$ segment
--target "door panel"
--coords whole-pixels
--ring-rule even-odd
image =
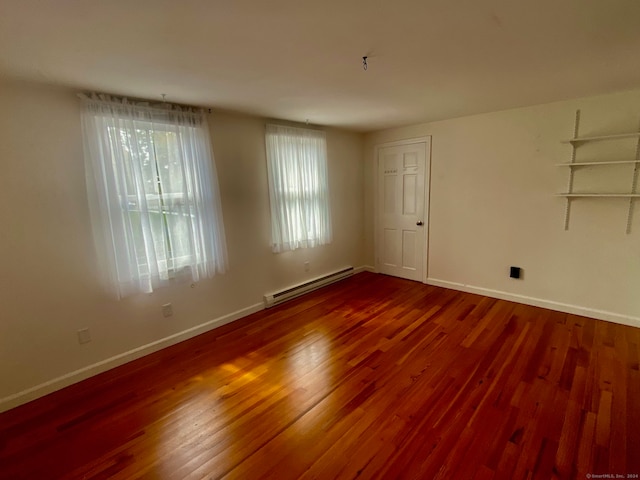
[[[378,184],[377,243],[376,261],[379,272],[414,280],[423,281],[424,263],[426,248],[425,226],[427,222],[425,211],[425,171],[427,164],[427,144],[423,142],[404,145],[384,147],[378,150],[377,169]]]
[[[395,195],[396,180],[395,176],[385,176],[384,181],[385,182],[384,189],[384,212],[387,214],[392,214],[395,212],[395,208],[396,194]]]
[[[417,237],[417,233],[414,231],[408,231],[403,231],[402,248],[402,267],[406,269],[416,270],[419,268],[416,262],[416,251],[419,246]]]
[[[384,250],[383,261],[384,265],[391,267],[398,267],[400,263],[400,255],[401,251],[399,239],[400,233],[398,230],[392,229],[384,229]]]
[[[417,176],[413,174],[408,174],[403,176],[403,215],[417,215]]]

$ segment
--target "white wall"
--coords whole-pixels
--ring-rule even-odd
[[[231,271],[190,288],[190,284],[176,284],[147,295],[134,296],[121,301],[114,300],[101,290],[92,239],[85,188],[78,100],[73,91],[16,83],[0,83],[0,218],[2,222],[0,233],[0,411],[152,350],[131,351],[224,316],[227,321],[260,308],[263,294],[348,265],[359,266],[364,262],[362,135],[329,129],[327,135],[334,238],[332,245],[275,255],[270,250],[270,228],[264,140],[264,119],[214,112],[209,119],[220,184]],[[76,331],[88,327],[94,340],[87,345],[78,345]],[[175,316],[163,319],[160,305],[171,301]],[[310,271],[305,273],[303,263],[310,260]],[[191,333],[213,327],[212,323]]]
[[[575,312],[640,326],[640,200],[635,210],[632,235],[625,234],[628,199],[583,199],[573,201],[569,231],[563,229],[565,201],[553,194],[567,190],[568,168],[557,168],[553,164],[570,161],[570,147],[559,142],[573,136],[575,109],[582,110],[581,135],[590,135],[637,131],[640,120],[640,90],[628,92],[503,111],[376,132],[366,135],[365,144],[366,262],[374,264],[373,226],[374,212],[374,146],[385,142],[432,135],[429,260],[428,276],[433,283]],[[599,188],[620,192],[631,189],[631,166],[580,169],[576,173],[576,189],[593,192]],[[580,147],[577,160],[634,159],[636,139]],[[524,270],[523,280],[508,279],[510,265],[521,266]]]

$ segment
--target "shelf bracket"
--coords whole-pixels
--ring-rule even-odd
[[[631,233],[635,202],[633,197],[629,199],[629,206],[627,220],[626,231],[627,235]],[[631,194],[636,194],[637,192],[638,177],[640,168],[638,162],[634,166],[631,189]],[[640,160],[640,136],[637,141],[635,159],[636,161]],[[639,127],[639,133],[640,131],[640,125]]]
[[[564,226],[565,231],[569,229],[570,214],[571,208],[571,198],[567,196],[566,200]],[[577,109],[575,115],[573,138],[578,138],[579,131],[580,115],[580,111],[581,110]],[[566,191],[570,194],[573,193],[574,173],[574,168],[569,168],[570,172],[569,173],[568,187]],[[576,146],[572,141],[571,146],[571,157],[570,164],[575,163],[576,157]],[[640,139],[639,144],[640,146]]]

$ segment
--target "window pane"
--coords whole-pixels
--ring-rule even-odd
[[[186,184],[182,164],[182,153],[180,149],[178,132],[170,131],[155,130],[153,135],[158,173],[160,180],[163,193],[186,193]]]
[[[172,249],[172,257],[174,260],[174,268],[181,268],[190,264],[192,248],[191,241],[191,216],[183,213],[169,213],[165,215]]]

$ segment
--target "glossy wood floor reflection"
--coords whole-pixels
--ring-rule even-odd
[[[0,415],[0,477],[13,479],[92,478],[200,478],[283,479],[380,478],[471,479],[586,478],[586,474],[640,474],[640,385],[639,356],[640,330],[604,322],[372,274],[364,273],[274,309],[261,312]]]

